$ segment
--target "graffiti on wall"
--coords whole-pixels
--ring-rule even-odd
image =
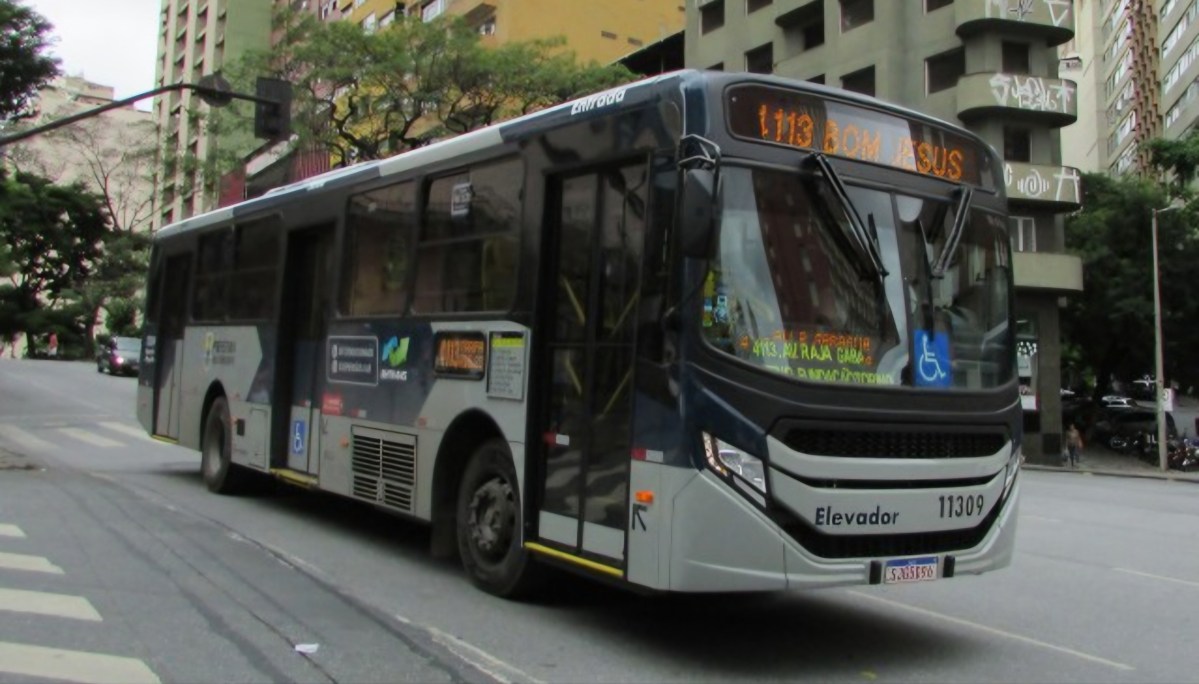
[[[986,0],[987,18],[1004,18],[1019,21],[1038,21],[1038,8],[1043,8],[1053,26],[1059,27],[1066,23],[1071,16],[1072,8],[1071,0]]]
[[[1081,202],[1081,179],[1076,168],[1069,167],[1042,167],[1022,164],[1014,167],[1012,163],[1006,163],[1004,168],[1005,182],[1009,197],[1019,197],[1077,204]],[[1049,171],[1053,171],[1052,176],[1047,176]]]
[[[1038,77],[999,73],[992,76],[989,82],[992,93],[998,105],[1037,111],[1069,113],[1076,87],[1071,81]]]

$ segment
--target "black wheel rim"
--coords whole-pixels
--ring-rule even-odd
[[[467,516],[467,527],[471,546],[479,559],[493,565],[502,561],[508,553],[515,532],[517,507],[515,491],[507,479],[496,473],[478,483],[468,505]]]

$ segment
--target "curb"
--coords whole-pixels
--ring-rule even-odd
[[[1046,472],[1055,472],[1096,475],[1107,477],[1122,477],[1144,479],[1152,479],[1199,484],[1199,475],[1194,475],[1177,473],[1145,472],[1086,468],[1070,469],[1062,467],[1032,464],[1024,463],[1022,469]]]

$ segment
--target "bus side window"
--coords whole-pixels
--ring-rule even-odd
[[[413,305],[414,311],[421,313],[493,311],[508,309],[514,296],[519,252],[518,233],[524,169],[518,159],[478,166],[465,173],[434,179],[429,183],[423,234],[417,252],[417,273]]]
[[[415,200],[414,183],[406,182],[351,196],[347,217],[347,243],[341,291],[341,311],[349,316],[364,316],[402,313],[407,303],[407,285],[414,254]]]
[[[234,233],[228,226],[217,231],[201,236],[198,242],[198,256],[195,283],[192,300],[192,318],[198,321],[222,321],[226,318],[228,282],[233,268],[234,244]]]

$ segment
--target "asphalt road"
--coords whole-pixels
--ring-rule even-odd
[[[1024,472],[1017,552],[1012,567],[987,575],[918,585],[757,595],[643,597],[563,577],[539,601],[513,604],[473,590],[455,565],[428,557],[426,529],[349,502],[285,489],[248,499],[208,495],[199,479],[197,454],[138,435],[133,415],[134,379],[99,376],[89,364],[2,360],[0,364],[0,682],[29,679],[11,671],[5,644],[109,655],[113,668],[142,665],[160,681],[437,681],[590,682],[867,681],[1199,682],[1199,484],[1047,472]],[[13,568],[15,556],[42,559],[62,572]],[[79,602],[32,598],[45,593],[85,599],[101,620],[90,619]],[[316,653],[297,653],[303,644],[318,644]]]

